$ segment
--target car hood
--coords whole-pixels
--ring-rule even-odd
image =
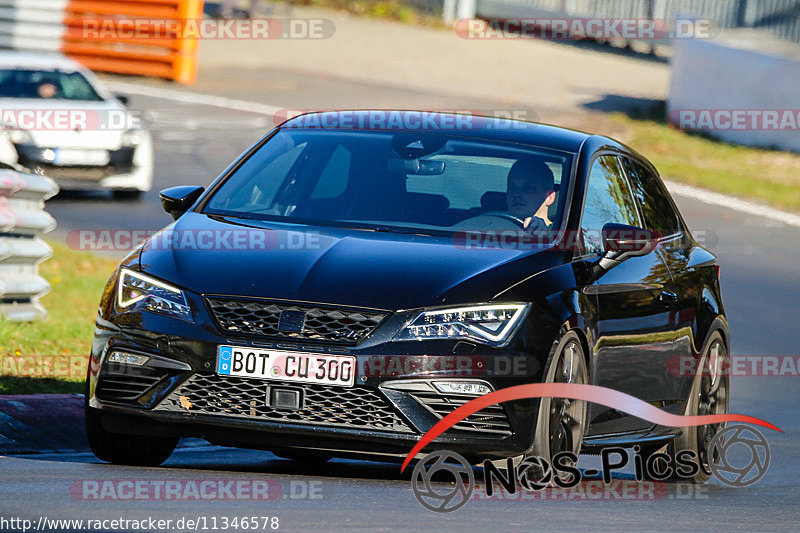
[[[115,149],[120,148],[122,134],[133,126],[132,116],[121,103],[115,100],[93,101],[0,98],[0,120],[5,125],[27,130],[31,135],[35,145],[41,147]]]
[[[190,212],[145,242],[140,253],[140,266],[143,271],[196,293],[246,296],[396,310],[442,305],[485,302],[517,282],[545,268],[551,254],[533,253],[529,250],[489,249],[471,250],[457,244],[450,238],[283,224],[225,219]],[[236,239],[240,240],[240,246],[233,245]],[[249,240],[251,234],[258,238]]]

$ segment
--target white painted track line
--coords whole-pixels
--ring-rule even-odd
[[[800,227],[800,215],[779,210],[769,205],[742,199],[724,194],[710,191],[696,187],[665,180],[665,184],[671,193],[691,198],[707,204],[727,208],[750,215],[762,217],[791,226]]]
[[[178,90],[127,83],[110,81],[105,84],[114,91],[170,100],[183,103],[212,106],[272,116],[285,109],[275,106],[230,98]],[[687,197],[708,204],[727,208],[750,215],[762,217],[791,226],[800,227],[800,215],[778,210],[771,206],[688,185],[665,180],[666,185],[671,193]]]
[[[171,89],[119,82],[106,81],[105,85],[114,91],[170,100],[183,103],[212,106],[272,116],[286,109],[280,107],[224,97]]]

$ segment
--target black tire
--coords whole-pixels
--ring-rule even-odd
[[[584,435],[588,426],[587,401],[553,398],[542,398],[540,405],[532,447],[519,459],[542,457],[552,465],[552,457],[561,451],[570,451],[579,457]],[[582,342],[575,332],[569,331],[558,341],[549,359],[542,382],[551,383],[567,383],[588,384],[588,371]],[[534,468],[531,472],[540,475],[544,473],[541,469]]]
[[[140,200],[143,194],[143,191],[137,190],[113,190],[112,195],[115,200],[124,201],[136,201]]]
[[[168,459],[177,445],[179,438],[120,434],[109,432],[102,425],[99,414],[87,405],[85,409],[85,419],[87,436],[90,447],[95,456],[99,459],[113,464],[143,466],[158,466]]]
[[[686,415],[727,414],[729,405],[729,372],[718,373],[712,367],[729,369],[729,365],[719,363],[720,359],[728,357],[727,348],[720,332],[716,330],[709,339],[694,379],[689,400],[687,404]],[[694,477],[679,479],[698,484],[705,483],[712,476],[707,455],[708,446],[715,434],[724,428],[724,423],[704,426],[696,426],[683,429],[681,435],[677,437],[672,445],[672,453],[682,450],[692,450],[698,455],[700,469]]]
[[[695,375],[685,411],[685,415],[727,414],[729,403],[729,377],[726,371],[720,374],[712,370],[713,367],[726,369],[731,368],[722,359],[729,357],[725,343],[720,332],[716,331],[711,336],[703,353]],[[673,459],[673,468],[675,455],[678,451],[687,450],[693,452],[698,459],[699,469],[696,475],[689,477],[674,475],[663,481],[703,484],[713,475],[709,467],[708,446],[715,434],[724,428],[724,423],[705,426],[698,426],[683,428],[681,434],[668,443],[665,453]],[[640,453],[644,460],[661,449],[663,445],[657,446],[642,446]]]
[[[300,450],[285,448],[272,450],[272,453],[279,458],[295,461],[303,463],[320,464],[327,462],[332,459],[332,456],[323,452],[319,452],[310,450]]]

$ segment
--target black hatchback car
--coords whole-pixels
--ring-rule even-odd
[[[728,378],[710,371],[728,352],[728,330],[721,299],[717,258],[694,240],[652,165],[636,152],[610,139],[546,125],[469,116],[414,112],[359,111],[306,114],[283,123],[239,157],[210,187],[177,187],[161,192],[162,204],[176,221],[129,253],[110,278],[101,300],[87,379],[86,427],[93,451],[102,461],[158,465],[170,455],[180,437],[197,436],[219,445],[269,450],[282,457],[313,461],[341,455],[381,459],[402,458],[439,419],[470,399],[512,385],[542,382],[588,383],[620,390],[676,414],[723,414],[728,408]],[[637,444],[650,453],[666,445],[695,450],[704,462],[694,481],[709,478],[704,449],[719,427],[665,428],[609,408],[565,399],[549,398],[511,401],[476,412],[442,434],[427,449],[446,448],[475,460],[598,450],[607,444]]]

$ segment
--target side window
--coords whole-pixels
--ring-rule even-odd
[[[340,144],[333,152],[330,158],[326,164],[311,194],[311,199],[323,199],[334,198],[342,194],[346,189],[348,182],[350,170],[351,153]]]
[[[625,158],[623,162],[629,179],[632,191],[642,215],[645,228],[656,232],[663,236],[673,235],[681,230],[677,215],[670,201],[668,193],[658,176],[641,164]]]
[[[603,226],[608,223],[617,223],[631,225],[639,225],[636,208],[624,175],[619,158],[615,156],[601,156],[595,160],[589,175],[581,227],[581,231],[583,238],[584,248],[587,253],[603,253],[602,232]]]

